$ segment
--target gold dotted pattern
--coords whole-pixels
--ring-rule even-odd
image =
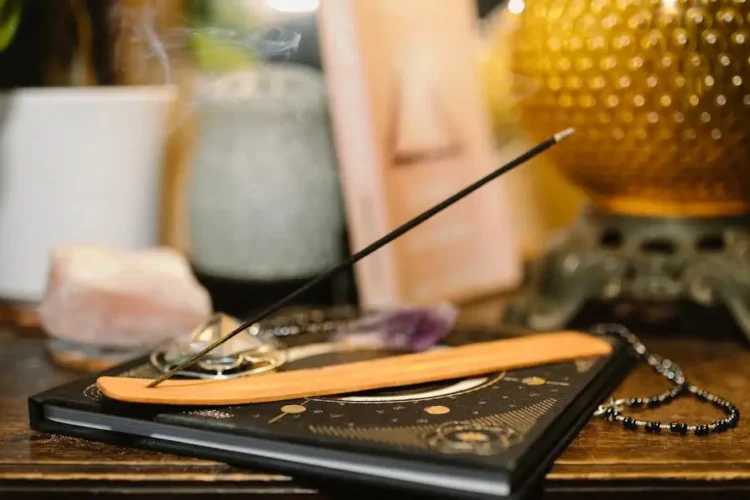
[[[347,427],[323,426],[311,426],[310,431],[316,434],[341,438],[354,439],[379,443],[408,446],[419,448],[425,448],[427,444],[421,439],[421,435],[432,430],[438,426],[435,425],[431,426],[389,427],[369,427],[365,428]]]
[[[224,411],[212,409],[205,409],[203,410],[196,410],[188,411],[187,414],[206,418],[215,419],[228,419],[233,417],[232,413]]]
[[[707,214],[747,212],[750,201],[750,175],[747,171],[750,155],[750,0],[715,0],[698,2],[683,0],[538,0],[526,3],[524,11],[513,18],[511,69],[519,97],[519,115],[526,128],[541,140],[566,127],[575,127],[577,135],[549,152],[565,174],[599,204],[620,212],[660,214]]]
[[[424,449],[427,445],[422,436],[438,428],[440,424],[431,425],[391,427],[365,427],[309,426],[310,431],[316,434],[329,436],[416,447]],[[506,424],[512,427],[519,432],[524,433],[528,432],[542,416],[546,414],[557,403],[553,397],[529,406],[501,413],[469,420],[466,425],[490,427]]]
[[[535,424],[538,419],[549,411],[554,405],[556,401],[554,398],[550,398],[529,406],[495,415],[485,417],[481,417],[472,421],[473,424],[490,427],[502,424],[506,424],[523,433],[528,432]]]

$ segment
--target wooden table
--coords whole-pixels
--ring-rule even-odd
[[[37,434],[28,430],[26,400],[29,395],[81,376],[53,366],[44,353],[44,338],[35,331],[0,327],[0,498],[31,498],[41,493],[45,498],[120,498],[132,493],[139,499],[164,498],[245,498],[250,494],[278,499],[322,498],[316,491],[299,485],[291,478],[237,469],[219,463],[104,445],[71,438]],[[645,337],[651,349],[679,362],[693,382],[717,393],[738,404],[744,418],[738,428],[725,434],[706,437],[657,436],[628,432],[618,426],[601,421],[592,421],[558,460],[548,476],[545,498],[593,498],[607,500],[626,498],[673,498],[677,499],[750,497],[750,423],[745,416],[750,414],[750,348],[738,340],[674,339]],[[718,411],[686,398],[653,414],[662,420],[692,421],[717,417]],[[617,391],[617,395],[649,395],[660,391],[665,383],[644,366],[639,366]],[[472,321],[497,322],[499,309],[485,305],[469,315]]]

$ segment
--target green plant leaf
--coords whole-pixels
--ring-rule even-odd
[[[17,31],[20,24],[22,9],[22,0],[0,0],[0,51],[5,50],[11,43]]]
[[[233,45],[201,32],[196,32],[191,37],[191,42],[195,58],[198,65],[205,70],[220,73],[229,72],[235,70],[248,68],[254,64],[256,60],[251,49],[243,47],[240,45]]]

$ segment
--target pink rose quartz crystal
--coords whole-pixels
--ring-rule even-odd
[[[165,248],[125,250],[99,246],[70,245],[55,247],[52,251],[46,292],[37,311],[43,328],[53,337],[84,344],[122,348],[137,348],[150,347],[175,338],[188,335],[213,314],[210,294],[196,279],[186,259],[176,251]]]

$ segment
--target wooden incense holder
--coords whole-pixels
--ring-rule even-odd
[[[355,362],[325,367],[256,375],[230,380],[167,380],[157,387],[147,387],[151,379],[101,376],[97,382],[100,391],[109,398],[125,402],[167,405],[234,405],[353,393],[369,390],[389,388],[475,376],[501,371],[610,355],[613,346],[603,338],[581,332],[561,331],[478,343],[461,346],[393,356],[378,360]]]

